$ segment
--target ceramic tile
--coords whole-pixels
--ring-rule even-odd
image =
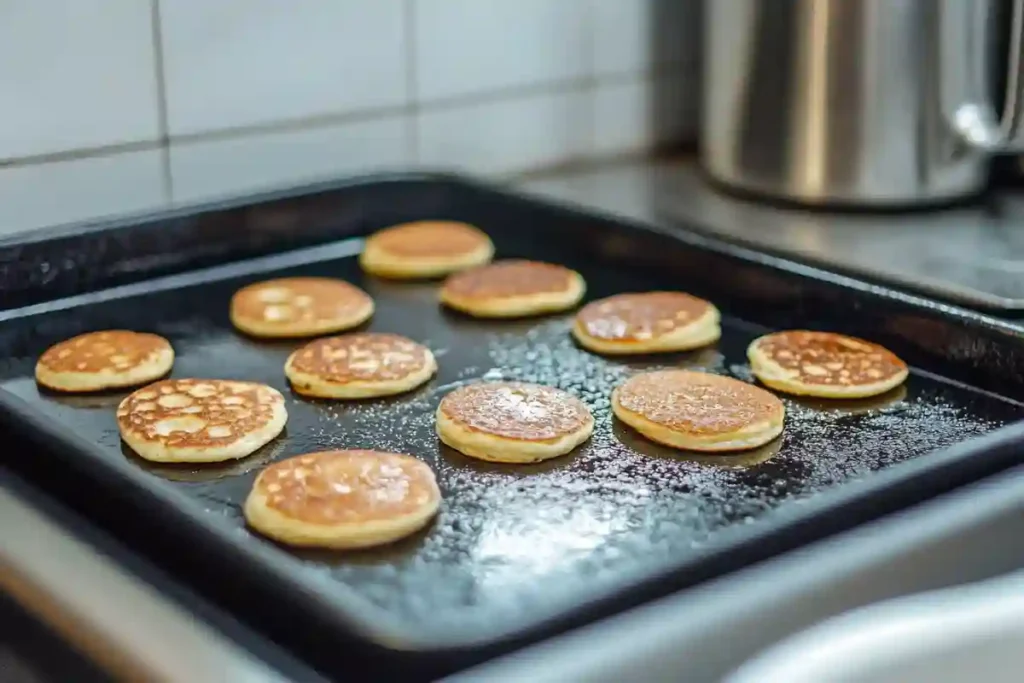
[[[646,73],[662,66],[695,62],[699,56],[702,15],[700,0],[590,0],[592,9],[594,72],[598,75]]]
[[[473,172],[501,174],[533,169],[582,157],[589,153],[591,142],[590,97],[582,92],[571,91],[420,112],[418,120],[419,161],[426,166],[455,168]]]
[[[585,0],[519,0],[515,2],[500,2],[473,0],[415,0],[415,51],[419,100],[429,101],[486,92],[582,78],[588,74],[588,8]]]
[[[177,203],[286,186],[327,177],[366,173],[379,169],[404,167],[408,162],[408,126],[403,116],[394,117],[307,130],[248,136],[209,142],[182,143],[170,147],[173,199]]]
[[[161,151],[143,151],[57,162],[0,168],[0,235],[17,233],[41,227],[124,214],[131,214],[161,207],[166,203],[162,172]]]
[[[699,109],[696,83],[691,71],[682,71],[656,77],[643,77],[621,83],[602,85],[594,91],[594,147],[597,154],[604,155],[645,150],[662,144],[692,140],[696,137]]]
[[[0,159],[41,155],[120,143],[156,140],[159,136],[156,85],[150,3],[138,0],[29,0],[0,3],[0,92],[2,112],[0,130]]]
[[[214,2],[191,2],[187,0],[162,0],[161,15],[169,128],[176,135],[399,105],[407,100],[403,50],[403,0],[334,0],[330,2],[283,2],[279,0],[218,0]]]

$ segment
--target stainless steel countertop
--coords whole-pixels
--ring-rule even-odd
[[[971,205],[913,213],[885,214],[824,213],[771,205],[732,197],[711,187],[703,178],[693,156],[670,159],[637,159],[545,173],[518,180],[515,184],[525,190],[646,222],[683,224],[698,231],[847,274],[858,275],[975,308],[1004,310],[1000,317],[1024,314],[1024,189],[1001,191]]]
[[[229,681],[243,683],[285,683],[288,679],[207,623],[158,592],[156,588],[119,566],[117,562],[75,536],[21,497],[0,486],[0,518],[2,525],[0,548],[0,588],[27,611],[117,680],[174,682]]]

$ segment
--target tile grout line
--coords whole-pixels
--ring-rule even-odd
[[[416,53],[417,49],[416,34],[416,0],[404,0],[403,6],[404,36],[403,44],[405,69],[405,79],[408,115],[406,122],[407,145],[410,165],[419,164],[420,156],[419,125],[419,86]]]
[[[586,85],[583,93],[587,100],[586,104],[587,148],[583,154],[584,158],[589,158],[596,154],[598,146],[597,135],[597,114],[596,114],[598,82],[596,55],[596,38],[597,24],[595,0],[591,0],[584,3],[583,18],[585,25],[584,57],[587,71],[584,78]]]
[[[95,158],[130,152],[159,150],[163,144],[158,140],[138,140],[91,147],[79,148],[55,152],[9,158],[0,160],[0,169],[13,168],[60,162]]]
[[[169,141],[169,131],[166,84],[160,4],[160,0],[151,0],[151,27],[154,55],[154,73],[156,88],[158,121],[160,137],[162,176],[164,196],[167,203],[173,203],[173,179],[171,169]]]
[[[421,112],[443,111],[567,92],[583,92],[603,86],[629,83],[679,73],[684,65],[674,64],[667,67],[630,73],[594,75],[581,78],[507,88],[481,93],[461,95],[426,103],[414,102],[400,105],[330,114],[324,114],[263,124],[163,137],[156,140],[142,140],[66,150],[57,152],[0,159],[0,169],[91,158],[127,152],[167,148],[172,144],[189,144],[237,139],[246,137],[304,131],[331,126],[363,122],[385,117],[405,115],[414,119]]]

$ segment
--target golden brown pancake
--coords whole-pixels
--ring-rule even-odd
[[[388,543],[409,535],[426,526],[440,508],[441,494],[432,471],[426,464],[410,456],[367,450],[335,450],[297,456],[271,465],[259,474],[244,505],[244,513],[250,526],[265,536],[290,545],[339,549],[369,547]]]
[[[608,354],[634,354],[691,350],[712,343],[720,337],[719,312],[711,303],[683,292],[655,291],[654,292],[621,294],[594,301],[583,307],[577,314],[572,333],[582,346],[594,352]]]
[[[380,276],[400,279],[437,277],[489,262],[494,255],[494,247],[489,237],[474,226],[454,221],[418,221],[386,228],[368,237],[359,261],[366,271]]]
[[[520,382],[482,382],[461,387],[446,395],[438,407],[436,418],[438,435],[444,443],[468,456],[493,462],[524,463],[536,462],[566,454],[588,439],[593,431],[594,420],[588,408],[573,395],[555,388]]]
[[[528,260],[503,260],[448,276],[441,290],[441,302],[450,307],[476,317],[502,318],[537,315],[570,309],[581,300],[585,292],[585,283],[579,273],[558,265]]]
[[[834,398],[861,398],[883,394],[904,382],[908,375],[908,367],[901,359],[883,347],[868,341],[835,333],[800,330],[788,330],[767,335],[754,340],[748,348],[748,356],[754,373],[761,382],[772,388],[792,394]]]
[[[38,383],[50,389],[67,392],[88,392],[139,385],[155,380],[170,371],[174,360],[174,352],[169,342],[159,335],[122,330],[109,330],[83,334],[61,342],[47,349],[36,363],[35,374]]]
[[[117,421],[122,438],[141,458],[159,462],[216,462],[248,456],[280,434],[287,419],[283,395],[267,385],[252,382],[206,379],[167,379],[149,385],[132,393],[122,401],[117,410]]]
[[[782,432],[785,410],[781,401],[771,393],[745,382],[713,374],[683,370],[660,370],[636,375],[614,390],[612,397],[613,412],[619,419],[652,441],[677,448],[700,451],[732,451],[756,448],[769,442]]]
[[[356,327],[370,318],[374,311],[374,302],[364,291],[342,280],[318,277],[296,277],[271,280],[252,284],[237,291],[232,298],[230,312],[232,322],[241,331],[256,337],[281,338],[312,336],[343,331]]]
[[[434,356],[428,348],[400,335],[384,333],[353,333],[313,341],[292,353],[285,364],[285,372],[296,392],[308,396],[327,398],[363,398],[396,394],[411,390],[429,380],[437,368]]]

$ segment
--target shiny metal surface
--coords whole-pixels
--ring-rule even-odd
[[[1024,659],[1024,575],[1023,570],[999,578],[882,602],[841,615],[781,642],[731,674],[723,683],[763,683],[770,680],[791,683],[974,683],[1019,683]]]
[[[1013,149],[1020,133],[1019,21],[1024,0],[1014,0],[1017,58],[1013,60],[1007,114],[1002,120],[993,107],[989,81],[996,60],[994,32],[1007,29],[992,23],[997,0],[717,0],[707,3],[702,128],[702,157],[706,170],[720,183],[740,190],[806,204],[881,207],[935,203],[976,194],[988,177],[985,152]]]
[[[0,488],[0,589],[118,680],[195,683],[199,681],[243,683],[286,683],[282,676],[118,566],[114,562],[83,543],[9,491]]]
[[[955,208],[892,215],[832,213],[786,208],[741,199],[719,192],[705,180],[694,158],[626,161],[525,179],[518,184],[525,189],[643,221],[686,226],[720,238],[858,276],[863,276],[968,306],[987,308],[1015,315],[1024,310],[1024,190],[1010,190],[994,193],[983,201]]]

